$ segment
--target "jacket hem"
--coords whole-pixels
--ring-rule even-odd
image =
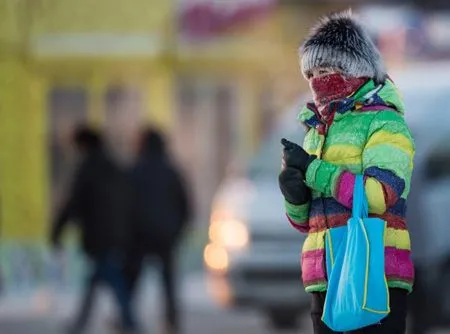
[[[403,289],[408,291],[408,293],[411,293],[413,289],[413,283],[399,280],[389,280],[388,278],[388,287],[390,288],[394,288]],[[322,292],[326,292],[327,290],[327,283],[316,283],[318,284],[314,284],[306,286],[305,285],[305,290],[307,293]]]

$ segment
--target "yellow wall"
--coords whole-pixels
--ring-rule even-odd
[[[0,6],[0,153],[1,234],[5,237],[12,237],[20,239],[29,239],[43,236],[44,226],[47,219],[46,213],[45,162],[43,158],[45,131],[45,123],[42,117],[45,83],[38,77],[34,75],[27,60],[26,53],[27,27],[24,21],[27,17],[23,1],[12,1],[2,0]]]
[[[168,29],[171,16],[174,12],[173,7],[175,2],[171,0],[129,0],[125,1],[121,0],[79,0],[75,1],[71,0],[45,0],[36,12],[33,33],[36,35],[46,33],[131,33],[136,33],[141,32],[146,33],[155,32],[159,32],[163,29]]]
[[[45,136],[45,124],[43,116],[43,83],[31,74],[20,62],[13,60],[2,60],[0,64],[0,103],[1,107],[0,138],[0,177],[2,216],[2,235],[17,238],[32,238],[43,236],[46,219],[46,178],[44,154]]]

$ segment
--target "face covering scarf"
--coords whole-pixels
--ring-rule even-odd
[[[315,104],[319,110],[324,109],[331,102],[343,99],[349,96],[358,90],[367,80],[367,78],[348,77],[338,73],[333,73],[310,79],[310,87],[312,91]]]

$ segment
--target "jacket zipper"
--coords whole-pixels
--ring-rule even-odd
[[[325,147],[327,137],[329,126],[327,122],[324,123],[321,121],[325,126],[324,138],[319,157],[321,160],[323,153],[323,151]],[[323,210],[325,221],[326,231],[328,231],[330,227],[329,226],[326,212],[325,203],[325,202],[322,195],[321,194],[321,199]],[[328,281],[328,275],[326,267],[326,251],[325,249],[325,254],[323,258],[322,264],[324,273],[325,273],[325,280]],[[326,238],[326,232],[324,235],[324,246],[325,248]]]
[[[327,137],[329,126],[326,122],[324,123],[325,127],[324,140],[322,145],[320,154],[319,159],[321,159],[323,154],[323,151],[325,147]],[[329,226],[326,213],[325,204],[323,197],[322,195],[321,198],[321,199],[324,212],[325,222],[326,228],[329,229]]]

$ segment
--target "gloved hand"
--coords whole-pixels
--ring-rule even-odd
[[[291,167],[286,167],[279,175],[279,186],[281,191],[287,202],[296,205],[301,205],[307,203],[311,198],[311,191],[306,185],[304,181],[304,175],[302,171]]]
[[[305,174],[309,165],[317,157],[313,155],[310,155],[300,146],[284,138],[281,140],[281,144],[284,146],[283,153],[283,166],[288,167],[295,168],[301,170]]]

